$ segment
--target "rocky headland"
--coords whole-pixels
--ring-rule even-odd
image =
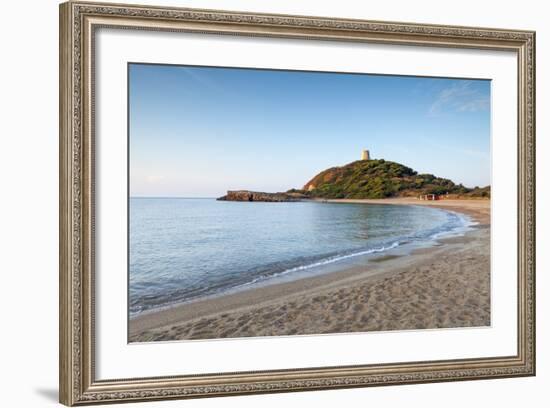
[[[298,193],[285,193],[281,192],[275,193],[262,192],[258,192],[246,190],[239,190],[235,191],[227,191],[226,195],[218,198],[217,200],[222,201],[236,201],[259,202],[288,202],[299,201],[303,198],[306,198],[305,195]]]

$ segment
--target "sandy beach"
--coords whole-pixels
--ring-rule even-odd
[[[486,326],[490,325],[490,200],[456,200],[422,201],[412,198],[378,200],[327,200],[333,202],[349,202],[400,205],[410,204],[436,206],[468,215],[479,224],[463,236],[441,239],[436,246],[416,250],[408,255],[381,254],[365,264],[329,274],[257,288],[242,292],[180,305],[168,309],[142,314],[129,320],[129,341],[135,342],[309,334]]]

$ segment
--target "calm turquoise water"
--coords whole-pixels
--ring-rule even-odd
[[[407,245],[429,241],[438,235],[462,229],[469,221],[459,214],[428,207],[307,202],[290,203],[226,202],[212,199],[132,198],[130,202],[129,302],[131,314],[227,292],[279,281],[296,279],[325,271],[327,266],[335,267],[340,263]]]

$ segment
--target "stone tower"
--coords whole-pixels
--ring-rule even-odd
[[[369,150],[363,149],[361,153],[361,160],[370,160],[370,155]]]

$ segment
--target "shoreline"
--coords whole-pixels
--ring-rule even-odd
[[[143,313],[131,318],[129,324],[129,341],[136,342],[280,335],[313,334],[378,330],[477,326],[490,324],[489,274],[490,210],[490,200],[455,200],[421,201],[416,199],[401,198],[377,200],[322,200],[328,202],[408,205],[428,205],[466,214],[479,224],[461,237],[437,239],[438,246],[415,250],[407,256],[386,254],[375,256],[365,265],[355,265],[338,271],[288,282],[279,283],[168,307],[164,309]],[[429,310],[425,307],[418,307],[425,296],[417,289],[410,293],[410,287],[419,283],[403,272],[422,271],[424,275],[441,275],[447,269],[460,269],[468,275],[472,274],[471,269],[480,272],[480,265],[484,265],[485,273],[479,273],[480,277],[474,286],[482,293],[483,300],[469,299],[470,303],[481,310],[477,317],[470,311],[446,319],[439,313],[440,317],[426,318],[419,314],[422,309],[424,316]],[[394,301],[402,306],[407,303],[406,299],[399,299],[401,287],[404,297],[413,295],[417,302],[408,301],[417,311],[403,320],[394,311],[387,316],[375,317],[377,311],[381,313],[385,303]],[[437,307],[446,302],[441,296],[451,276],[447,276],[433,292],[440,298],[432,313],[438,314]],[[379,293],[378,300],[369,300],[368,292],[393,292]],[[435,263],[447,260],[452,261],[433,269]],[[329,310],[316,310],[324,306],[329,305]],[[431,266],[432,272],[426,270],[426,265]],[[449,309],[447,315],[453,315],[453,311]],[[462,283],[468,285],[469,277]],[[339,308],[347,305],[344,311]]]
[[[431,201],[420,200],[413,198],[404,197],[402,198],[370,199],[321,199],[314,200],[330,203],[345,203],[368,204],[391,205],[408,205],[429,206],[454,211],[468,215],[481,224],[490,224],[490,209],[491,199],[446,199]]]

